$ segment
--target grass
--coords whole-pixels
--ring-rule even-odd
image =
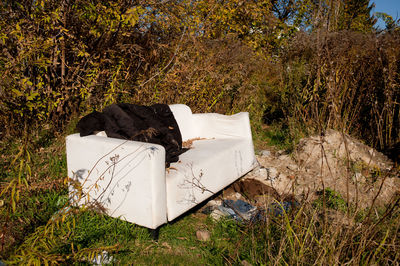
[[[319,198],[315,201],[314,202],[314,206],[318,208],[323,208],[325,204],[325,206],[330,209],[338,210],[344,212],[347,210],[347,205],[346,201],[339,193],[334,190],[330,188],[327,188],[323,191],[318,192]]]
[[[106,250],[113,259],[114,263],[121,264],[157,265],[161,264],[184,265],[214,265],[231,264],[238,265],[245,261],[254,265],[335,264],[396,264],[399,260],[400,242],[399,238],[400,216],[397,199],[385,208],[372,212],[368,210],[347,210],[343,197],[328,187],[325,191],[325,198],[321,195],[314,203],[303,203],[294,209],[277,216],[269,214],[264,222],[254,223],[240,223],[226,218],[216,222],[207,215],[197,212],[190,213],[171,223],[161,227],[159,241],[153,241],[147,229],[118,219],[112,218],[92,210],[79,210],[71,208],[68,214],[58,216],[54,214],[64,208],[67,201],[66,170],[66,163],[63,137],[40,141],[46,146],[34,145],[29,146],[31,156],[30,160],[23,160],[31,169],[30,175],[25,167],[9,167],[22,144],[20,140],[11,140],[1,143],[2,156],[0,162],[2,169],[0,180],[3,193],[0,199],[4,201],[4,205],[0,207],[1,248],[0,257],[5,262],[19,264],[88,264],[94,257]],[[12,190],[5,189],[10,182],[17,179],[18,175],[25,175],[28,185],[17,185],[15,190],[20,192],[14,211],[11,205]],[[206,230],[210,232],[210,241],[201,241],[196,238],[196,230]],[[279,140],[279,134],[275,133],[265,133],[272,141],[274,135]]]
[[[291,125],[290,121],[276,121],[269,125],[253,125],[253,137],[254,145],[257,150],[267,149],[272,147],[276,149],[282,150],[288,153],[292,153],[301,138],[306,136],[306,130],[302,129],[300,125]]]

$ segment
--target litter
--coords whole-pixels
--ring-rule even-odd
[[[94,265],[105,265],[113,263],[113,256],[109,256],[108,252],[106,251],[104,251],[100,254],[99,254],[89,262],[93,263],[91,264]]]
[[[253,206],[250,204],[242,200],[224,200],[223,203],[225,209],[229,209],[233,211],[236,215],[235,219],[240,221],[240,220],[244,219],[248,221],[252,219],[256,213],[257,211],[257,207]]]
[[[55,221],[59,219],[64,216],[68,216],[70,213],[72,209],[70,208],[72,207],[67,206],[57,211],[51,216],[50,221]]]
[[[272,203],[270,207],[268,209],[269,213],[271,213],[275,216],[280,216],[284,214],[284,212],[286,213],[290,211],[292,209],[299,206],[299,203],[297,202],[289,201],[285,201],[283,202],[278,203],[276,202]]]
[[[201,211],[206,214],[210,214],[213,219],[217,221],[224,217],[228,218],[233,219],[239,222],[258,222],[265,221],[268,214],[274,217],[278,217],[288,212],[299,205],[297,202],[287,201],[279,202],[275,202],[269,205],[266,209],[259,207],[254,206],[247,202],[239,199],[237,200],[223,200],[221,204],[212,206],[208,206]]]

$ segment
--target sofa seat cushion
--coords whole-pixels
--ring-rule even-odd
[[[180,160],[176,163],[171,164],[171,168],[167,170],[166,177],[167,213],[168,221],[172,220],[232,183],[240,177],[253,169],[256,162],[251,138],[215,138],[213,139],[202,139],[193,142],[191,149],[180,155]]]

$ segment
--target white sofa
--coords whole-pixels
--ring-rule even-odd
[[[70,200],[79,205],[94,204],[104,207],[108,215],[129,221],[154,230],[161,225],[174,219],[227,186],[254,168],[256,164],[248,114],[244,112],[229,116],[214,113],[198,114],[193,114],[188,106],[180,104],[170,105],[181,132],[183,141],[193,140],[192,148],[180,155],[178,162],[171,164],[170,168],[165,169],[165,149],[161,146],[155,144],[124,140],[95,135],[80,137],[78,133],[67,136],[66,143],[68,174],[71,180],[69,188]]]

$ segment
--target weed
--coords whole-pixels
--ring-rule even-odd
[[[314,202],[314,206],[321,209],[325,206],[326,207],[331,209],[338,210],[345,212],[347,209],[347,205],[346,201],[339,193],[334,190],[330,188],[326,188],[325,190],[318,192],[319,198]]]
[[[265,125],[258,127],[253,127],[254,144],[257,149],[262,149],[267,148],[272,146],[289,153],[293,152],[300,139],[305,136],[304,132],[300,131],[296,128],[289,128],[285,122],[280,122],[278,123],[274,123],[270,125]]]

